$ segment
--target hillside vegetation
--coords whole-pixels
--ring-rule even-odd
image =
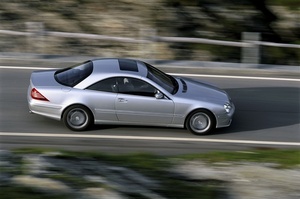
[[[51,0],[47,1],[37,0],[16,0],[12,1],[2,0],[0,4],[0,29],[20,31],[27,31],[30,26],[27,22],[41,22],[44,31],[84,33],[144,39],[154,36],[190,37],[232,41],[241,41],[242,32],[260,32],[262,41],[295,44],[300,44],[300,18],[299,14],[300,4],[299,0],[281,0],[271,1],[249,0],[226,0],[222,1],[212,0],[116,0],[109,1],[103,0]],[[104,40],[97,40],[73,38],[61,38],[44,35],[33,38],[21,36],[0,35],[0,52],[21,52],[62,55],[84,55],[104,57],[133,57],[159,59],[181,59],[215,61],[240,62],[240,48],[223,46],[185,43],[165,43],[161,42],[145,43],[128,43]],[[269,64],[282,64],[299,65],[300,56],[299,49],[267,47],[261,47],[261,62]]]

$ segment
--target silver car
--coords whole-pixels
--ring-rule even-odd
[[[168,75],[147,63],[141,61],[128,59],[106,58],[90,60],[69,68],[54,70],[34,71],[31,76],[30,83],[27,96],[30,112],[52,118],[58,120],[62,120],[69,129],[76,131],[86,130],[92,124],[110,124],[160,126],[186,128],[193,133],[197,135],[201,135],[209,133],[214,128],[226,127],[230,125],[235,108],[226,92],[216,87],[186,78]]]

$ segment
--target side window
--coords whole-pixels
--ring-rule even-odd
[[[92,90],[107,92],[112,92],[116,93],[118,91],[117,88],[117,79],[115,78],[108,78],[110,79],[106,79],[98,82],[92,85],[85,89]]]
[[[123,77],[121,79],[121,77],[117,79],[118,87],[118,91],[119,93],[136,95],[153,97],[155,96],[156,90],[153,86],[142,80],[133,78]]]

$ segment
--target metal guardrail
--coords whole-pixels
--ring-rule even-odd
[[[0,34],[12,35],[17,36],[23,36],[27,37],[28,41],[27,40],[28,45],[27,50],[35,51],[38,49],[39,53],[43,51],[45,44],[45,37],[77,38],[80,39],[101,40],[119,42],[132,43],[136,43],[141,44],[141,52],[144,52],[144,57],[151,55],[152,59],[156,55],[152,53],[156,51],[155,46],[151,45],[147,53],[144,49],[144,44],[149,44],[157,42],[174,43],[194,43],[226,46],[237,47],[241,48],[241,58],[240,56],[241,63],[250,64],[259,64],[261,56],[260,46],[265,46],[287,48],[300,48],[300,45],[292,44],[276,43],[270,42],[260,41],[260,33],[250,32],[242,32],[242,41],[229,41],[217,40],[201,38],[177,37],[167,37],[157,36],[153,30],[145,31],[140,31],[140,38],[121,37],[102,35],[95,34],[77,33],[64,32],[46,31],[44,29],[43,23],[39,22],[26,22],[27,31],[25,32],[20,31],[4,30],[0,30]]]
[[[155,41],[162,42],[174,42],[191,43],[198,43],[215,45],[219,45],[237,47],[253,47],[253,44],[246,42],[236,42],[228,41],[216,40],[199,38],[195,38],[179,37],[161,37],[157,36],[159,37],[154,37]]]
[[[266,46],[277,47],[292,48],[300,48],[300,45],[295,44],[291,44],[277,43],[270,42],[256,41],[252,41],[249,43],[253,43],[253,44]]]
[[[94,39],[101,40],[106,40],[123,42],[132,43],[140,43],[163,42],[169,42],[192,43],[199,43],[204,44],[219,45],[237,47],[252,47],[256,45],[269,46],[275,47],[294,48],[300,48],[300,45],[292,44],[277,43],[260,41],[248,41],[238,42],[228,41],[216,40],[200,38],[178,37],[170,37],[152,36],[145,39],[140,39],[125,37],[119,37],[103,35],[93,34],[80,33],[58,32],[51,31],[33,32],[26,32],[6,30],[0,30],[0,34],[3,34],[19,36],[32,36],[36,35],[43,36],[50,36],[70,38]]]
[[[29,36],[34,34],[35,33],[29,32],[22,32],[18,31],[4,30],[0,30],[0,34],[14,35],[17,36]]]

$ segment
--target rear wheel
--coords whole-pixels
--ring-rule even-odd
[[[64,112],[63,117],[63,121],[65,125],[66,126],[70,129],[74,131],[81,131],[85,130],[91,125],[93,118],[92,114],[90,110],[84,106],[80,105],[73,105],[75,106],[68,107]]]
[[[212,113],[206,110],[196,110],[189,115],[186,121],[186,128],[191,132],[196,135],[204,135],[210,133],[211,131],[215,126],[215,119]]]

